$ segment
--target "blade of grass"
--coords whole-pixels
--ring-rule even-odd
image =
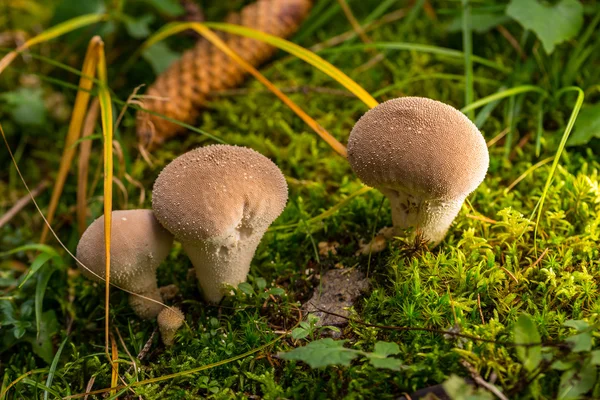
[[[401,42],[374,42],[372,43],[343,46],[327,49],[320,50],[319,53],[324,54],[343,52],[354,52],[368,48],[415,51],[464,60],[464,56],[463,52],[453,49],[430,45]],[[502,65],[478,56],[472,55],[471,59],[474,62],[497,70],[506,73],[511,72],[511,69]]]
[[[462,0],[462,34],[465,74],[465,105],[468,105],[474,102],[473,81],[473,70],[472,49],[473,45],[472,41],[471,12],[471,7],[470,0]],[[473,120],[475,116],[473,110],[471,110],[466,113],[469,118]]]
[[[385,94],[396,89],[400,89],[410,83],[420,81],[433,79],[448,80],[465,80],[465,76],[456,74],[438,73],[430,73],[416,76],[406,79],[388,86],[380,89],[372,94],[374,98],[378,98]],[[474,77],[474,81],[483,84],[500,86],[501,82],[493,79]]]
[[[324,212],[314,217],[306,220],[306,224],[310,225],[325,219],[333,215],[350,201],[354,198],[370,191],[374,188],[366,186],[352,193],[342,200]],[[267,232],[271,232],[290,229],[298,227],[301,223],[300,222],[296,223],[273,226],[268,229]]]
[[[540,94],[545,97],[547,97],[549,93],[537,86],[531,85],[522,85],[504,90],[485,97],[474,102],[462,108],[460,111],[464,113],[481,107],[489,103],[505,98],[515,96],[522,93],[532,92],[536,92]]]
[[[49,370],[48,375],[45,386],[48,388],[51,388],[53,380],[59,360],[65,345],[69,337],[67,336],[62,342],[57,351],[54,357]],[[48,396],[49,392],[45,388],[43,395],[43,400],[48,400]]]
[[[543,160],[542,160],[528,168],[525,172],[521,175],[506,188],[503,193],[505,195],[530,174],[537,169],[546,164],[554,159],[554,157],[549,157]]]
[[[561,157],[582,105],[585,97],[583,90],[580,88],[575,86],[571,86],[562,89],[557,92],[556,97],[558,98],[564,94],[573,91],[577,93],[577,98],[559,145],[541,196],[536,206],[537,212],[534,233],[534,249],[537,256],[537,234],[543,208],[546,197],[553,180],[554,175]],[[532,218],[536,211],[534,210]]]
[[[28,186],[18,165],[8,142],[5,132],[4,132],[1,123],[0,126],[0,134],[11,159],[12,163],[19,177],[30,197],[38,213],[46,225],[49,225],[49,230],[58,243],[68,255],[90,274],[100,281],[105,282],[105,278],[99,275],[89,268],[77,258],[61,240],[54,230],[48,223],[40,207]],[[28,250],[51,251],[56,252],[54,249],[46,245],[34,244],[29,244],[7,252],[0,253],[0,257],[6,255]],[[109,283],[114,287],[127,293],[141,298],[145,300],[159,304],[165,307],[170,307],[165,304],[154,299],[138,294],[114,284],[115,283]]]
[[[38,274],[35,293],[35,301],[34,306],[35,312],[36,326],[37,338],[39,339],[41,324],[43,307],[43,300],[45,296],[45,292],[50,278],[55,271],[55,268],[45,268]]]
[[[110,252],[111,244],[112,214],[113,154],[113,118],[111,98],[107,83],[107,72],[103,41],[97,46],[97,57],[98,63],[97,67],[98,77],[100,81],[98,97],[100,105],[102,129],[104,141],[103,163],[104,165],[104,229],[105,251],[106,258],[105,267],[105,275],[106,279],[105,290],[105,340],[106,352],[108,356],[110,329],[109,313],[110,309],[110,266],[111,256]]]
[[[117,344],[113,336],[114,335],[110,335],[112,355],[111,362],[112,366],[111,383],[111,388],[117,387],[119,377],[118,372],[118,365],[117,361],[119,356],[118,353],[118,349]],[[113,396],[115,395],[115,390],[111,390],[110,395]]]
[[[79,83],[80,90],[77,93],[73,110],[62,155],[56,180],[49,205],[47,215],[48,223],[52,224],[54,216],[60,200],[66,179],[70,169],[76,150],[73,144],[79,139],[84,118],[87,111],[93,81],[87,78],[95,76],[97,61],[96,56],[98,47],[101,42],[100,37],[96,36],[91,39],[87,49],[82,68],[82,74]],[[40,240],[41,244],[46,241],[48,234],[48,227],[44,224]]]
[[[328,75],[350,91],[368,106],[372,108],[379,104],[367,91],[340,70],[311,51],[279,37],[267,34],[250,28],[224,23],[205,23],[206,27],[239,35],[262,41],[287,52],[307,62]]]
[[[347,155],[346,148],[311,117],[307,114],[256,69],[232,50],[213,32],[203,24],[199,23],[177,23],[167,25],[145,42],[142,48],[148,47],[153,44],[169,36],[177,33],[183,30],[192,29],[201,35],[230,57],[258,80],[270,90],[291,109],[339,154],[346,158]],[[285,41],[287,43],[302,49],[302,48],[289,42]],[[351,81],[365,93],[367,92]],[[373,99],[375,105],[378,103]]]
[[[34,45],[48,41],[63,35],[79,28],[83,27],[108,19],[108,15],[104,14],[87,14],[66,21],[48,29],[36,36],[28,40],[22,45],[15,50],[5,55],[0,61],[0,75],[4,70],[17,56],[21,52]]]
[[[43,373],[45,373],[49,370],[46,368],[40,368],[42,369],[37,369],[29,371],[23,374],[11,382],[0,394],[0,399],[4,399],[9,390],[14,386],[31,375]]]
[[[160,382],[183,376],[194,374],[202,371],[207,370],[239,360],[262,351],[273,345],[284,338],[287,337],[290,332],[298,326],[302,320],[300,318],[297,323],[287,332],[280,335],[276,338],[263,345],[242,354],[220,361],[188,370],[175,373],[169,374],[132,383],[128,385],[121,385],[114,387],[101,389],[85,393],[76,394],[71,396],[63,397],[63,400],[67,400],[81,398],[90,395],[95,395],[108,392],[112,390],[119,390],[132,387],[136,387],[152,383]]]
[[[81,237],[87,226],[87,197],[86,199],[89,163],[92,145],[92,140],[83,140],[80,147],[78,162],[77,198],[76,205],[76,210],[79,236]],[[96,97],[90,106],[83,126],[81,139],[89,139],[94,129],[99,113],[99,103]]]

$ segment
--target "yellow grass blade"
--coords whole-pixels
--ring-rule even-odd
[[[13,51],[5,55],[0,61],[0,73],[16,58],[19,53],[34,45],[48,41],[82,27],[108,19],[108,15],[104,14],[89,14],[74,18],[59,24],[46,30],[40,34],[30,39]]]
[[[47,216],[48,223],[52,224],[55,213],[73,160],[76,149],[75,142],[79,139],[84,118],[87,111],[90,95],[90,91],[93,85],[92,79],[95,74],[97,62],[97,53],[101,40],[97,35],[89,43],[83,64],[79,85],[80,90],[77,93],[69,127],[57,176],[48,209]],[[43,244],[46,240],[49,232],[47,225],[44,225],[40,241]]]
[[[117,344],[113,336],[111,334],[110,338],[111,342],[111,355],[112,353],[111,362],[112,366],[111,385],[111,389],[117,386],[119,377],[118,372],[118,363],[116,362],[118,359],[118,349]],[[114,396],[116,390],[111,390],[110,395]]]
[[[107,84],[107,75],[106,62],[103,42],[100,42],[98,49],[98,77],[100,82],[98,89],[98,96],[100,104],[102,128],[104,141],[104,219],[105,245],[105,252],[106,256],[105,273],[106,280],[105,289],[105,321],[106,349],[108,354],[109,336],[109,319],[110,279],[110,255],[111,239],[112,217],[112,194],[113,172],[113,117],[111,99],[110,93]]]
[[[141,49],[148,47],[157,42],[167,37],[187,29],[193,29],[230,57],[245,69],[270,90],[302,119],[306,123],[340,155],[347,157],[346,147],[337,140],[311,117],[307,114],[255,68],[236,53],[230,48],[213,32],[203,24],[199,23],[177,23],[168,25],[145,42]]]
[[[328,75],[346,88],[369,107],[372,108],[379,104],[369,93],[353,80],[340,70],[311,51],[284,39],[260,31],[245,27],[226,23],[204,23],[206,27],[239,35],[262,41],[289,53],[307,62]]]
[[[14,155],[9,145],[1,124],[0,125],[0,135],[8,152],[10,158],[18,176],[30,197],[33,204],[44,222],[49,228],[49,230],[58,243],[68,255],[97,280],[105,282],[107,280],[102,276],[101,276],[92,270],[79,260],[60,239],[56,233],[48,223],[38,203],[24,178]],[[151,298],[138,294],[114,284],[115,283],[110,283],[110,285],[131,295],[139,297],[143,299],[164,306],[162,307],[170,308],[166,304]]]

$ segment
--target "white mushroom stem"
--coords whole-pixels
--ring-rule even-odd
[[[223,238],[212,238],[204,241],[182,242],[183,248],[194,266],[199,284],[207,301],[214,303],[218,303],[225,293],[225,284],[235,287],[240,283],[245,282],[250,268],[250,264],[260,241],[266,229],[252,231],[248,236],[241,234],[236,228],[236,233]]]
[[[443,240],[453,221],[460,211],[465,198],[448,200],[432,199],[428,199],[401,191],[381,188],[380,191],[386,195],[390,202],[391,206],[393,226],[397,230],[404,230],[412,227],[416,229],[411,233],[411,238],[414,238],[417,232],[421,232],[424,238],[433,246],[437,245]]]
[[[129,304],[137,315],[145,319],[151,319],[158,315],[164,307],[162,304],[162,299],[161,294],[158,288],[156,288],[156,279],[154,279],[154,287],[147,291],[140,292],[137,294],[129,294]],[[146,299],[148,298],[156,301],[156,302]]]

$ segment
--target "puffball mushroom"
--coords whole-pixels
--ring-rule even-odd
[[[162,299],[157,285],[156,270],[159,265],[168,255],[172,246],[173,236],[158,223],[151,210],[137,209],[137,210],[112,211],[111,254],[110,282],[122,288],[157,301],[158,303],[130,294],[129,302],[137,315],[145,319],[155,318],[164,307],[160,303]],[[80,239],[77,249],[77,257],[80,262],[100,277],[105,278],[104,215],[94,221],[86,230]],[[84,275],[91,279],[99,281],[98,277],[91,273],[78,263]]]
[[[166,166],[155,181],[152,201],[154,212],[159,222],[179,240],[195,268],[197,277],[205,299],[216,304],[223,296],[224,284],[235,286],[246,280],[252,258],[261,239],[270,224],[281,214],[287,202],[288,192],[285,178],[277,166],[270,160],[252,149],[227,145],[211,145],[193,150],[182,155]]]
[[[179,308],[175,307],[165,308],[159,313],[157,317],[157,321],[161,335],[161,338],[165,346],[169,346],[173,345],[174,341],[175,334],[179,328],[183,325],[184,319],[184,315]]]
[[[364,114],[352,129],[348,143],[348,158],[353,170],[363,182],[380,190],[390,201],[394,227],[398,230],[412,228],[422,233],[424,239],[435,245],[442,241],[467,196],[478,187],[485,177],[489,163],[489,156],[485,140],[475,125],[462,113],[451,106],[431,99],[419,97],[404,97],[386,101]]]

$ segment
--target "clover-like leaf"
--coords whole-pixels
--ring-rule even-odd
[[[548,54],[552,53],[557,45],[576,36],[580,30],[583,24],[583,5],[577,0],[561,0],[553,4],[543,3],[537,0],[512,0],[506,10],[507,14],[527,29],[533,31],[542,43],[544,48]]]
[[[600,138],[600,101],[599,103],[589,106],[582,107],[579,113],[575,124],[573,133],[570,136],[567,142],[567,146],[574,146],[585,145],[594,138]]]
[[[597,367],[587,362],[580,370],[574,369],[570,369],[564,372],[561,377],[558,394],[557,398],[562,400],[573,399],[578,399],[582,395],[588,392],[595,384],[597,377]]]
[[[361,353],[355,350],[343,347],[345,340],[336,341],[330,338],[326,338],[312,342],[302,347],[297,348],[289,352],[278,354],[282,359],[291,360],[297,360],[305,362],[312,368],[318,368],[333,365],[342,365],[347,366]]]

